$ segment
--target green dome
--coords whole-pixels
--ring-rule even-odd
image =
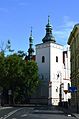
[[[54,36],[52,34],[52,24],[51,26],[49,19],[49,15],[48,18],[48,24],[46,26],[46,34],[44,38],[42,39],[43,43],[50,41],[56,42]]]

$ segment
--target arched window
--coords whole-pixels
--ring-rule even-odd
[[[46,62],[45,61],[45,57],[43,55],[42,57],[42,63]]]
[[[58,92],[58,87],[56,87],[56,92]]]
[[[58,62],[58,56],[56,56],[56,62]]]

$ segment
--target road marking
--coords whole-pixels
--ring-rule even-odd
[[[6,119],[11,116],[18,111],[24,108],[21,108],[13,111],[12,111],[6,115],[3,119]]]
[[[71,117],[71,114],[68,114],[68,117]]]
[[[12,108],[14,107],[0,107],[0,110]]]
[[[21,117],[25,117],[29,115],[26,114],[22,114],[24,115],[21,115]]]

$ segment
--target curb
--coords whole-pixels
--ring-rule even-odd
[[[0,110],[12,108],[13,107],[0,107]]]

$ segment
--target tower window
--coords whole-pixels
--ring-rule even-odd
[[[42,63],[46,62],[45,61],[45,57],[43,55],[42,57]]]
[[[56,87],[56,92],[58,92],[58,87]]]
[[[58,56],[56,56],[56,62],[58,62]]]

